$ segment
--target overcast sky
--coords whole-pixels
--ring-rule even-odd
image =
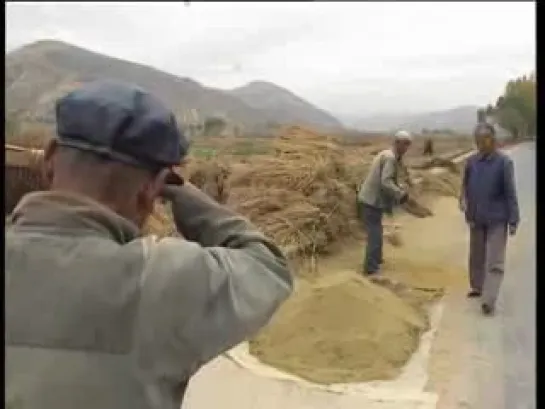
[[[483,104],[496,99],[508,79],[535,68],[535,2],[438,2],[416,3],[403,2],[231,3],[146,3],[6,3],[6,51],[40,39],[58,39],[105,54],[150,65],[177,75],[190,77],[206,85],[223,88],[235,87],[253,80],[266,80],[285,87],[314,103],[336,114],[359,115],[382,112],[413,112],[443,109],[465,104]]]

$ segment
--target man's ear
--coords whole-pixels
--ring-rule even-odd
[[[59,146],[57,140],[53,138],[47,144],[44,150],[43,164],[42,167],[42,176],[44,180],[49,187],[53,179],[54,175],[54,155],[57,150],[58,146]]]

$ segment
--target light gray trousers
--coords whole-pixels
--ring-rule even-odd
[[[507,239],[507,225],[500,224],[486,227],[470,227],[469,272],[470,284],[471,288],[482,293],[482,302],[494,307],[498,296],[503,279],[505,262],[505,258]]]

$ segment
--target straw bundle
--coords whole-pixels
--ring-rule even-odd
[[[47,187],[43,178],[41,169],[43,161],[43,151],[20,147],[5,144],[5,214],[9,214],[15,207],[19,201],[25,194],[33,191],[46,189]]]
[[[229,189],[227,204],[246,216],[279,244],[289,256],[311,255],[328,251],[328,245],[342,237],[352,237],[360,231],[355,208],[356,188],[365,175],[368,164],[359,158],[347,160],[345,151],[330,138],[296,127],[288,129],[271,144],[275,150],[274,156],[249,158],[244,164],[231,165],[226,171],[225,165],[214,167],[214,159],[207,161],[195,161],[190,173],[190,180],[200,188],[218,179],[223,190]],[[354,166],[346,166],[349,161]],[[214,176],[214,171],[220,175]]]
[[[285,128],[281,135],[271,142],[275,152],[270,156],[258,155],[245,157],[243,161],[227,155],[205,159],[189,158],[180,171],[187,179],[219,202],[226,204],[247,217],[283,248],[289,257],[308,256],[328,252],[334,242],[359,235],[361,230],[355,207],[357,190],[367,173],[373,157],[368,148],[343,148],[335,138],[322,135],[300,127]],[[459,175],[450,171],[437,174],[416,170],[414,176],[421,178],[421,183],[410,188],[410,195],[414,200],[405,205],[406,210],[419,217],[428,217],[432,213],[420,202],[420,198],[430,194],[457,195]],[[6,200],[9,211],[24,193],[44,187],[39,176],[40,155],[30,155],[26,149],[26,159],[16,165],[8,160],[6,171]],[[154,213],[147,224],[145,231],[162,236],[175,234],[175,228],[168,206],[158,203]]]

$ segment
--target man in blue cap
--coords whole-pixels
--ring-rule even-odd
[[[5,269],[6,341],[5,406],[32,409],[124,409],[179,408],[188,379],[205,363],[247,338],[268,322],[273,313],[292,291],[292,280],[284,257],[278,248],[244,218],[214,201],[171,171],[186,153],[189,144],[178,130],[174,116],[155,98],[137,87],[113,81],[98,81],[83,86],[58,101],[56,108],[58,138],[51,141],[46,149],[44,171],[51,190],[30,193],[22,198],[10,217],[6,230]],[[184,238],[141,237],[140,230],[153,209],[153,203],[159,196],[170,200],[177,229]]]

